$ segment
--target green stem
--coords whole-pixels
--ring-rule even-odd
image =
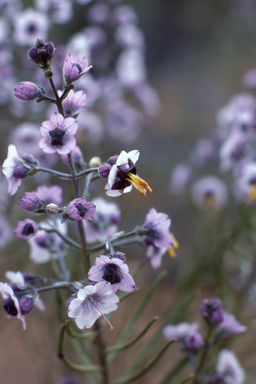
[[[68,359],[65,354],[64,349],[64,339],[66,328],[64,324],[62,324],[60,328],[58,342],[58,347],[57,352],[58,356],[64,363],[67,367],[73,370],[83,372],[102,372],[102,367],[94,365],[88,366],[83,365],[75,364]]]
[[[115,351],[124,350],[128,348],[137,342],[148,330],[151,326],[158,318],[159,317],[154,317],[146,326],[140,333],[131,340],[125,343],[109,347],[105,348],[104,354],[105,353],[107,353]]]
[[[105,346],[102,335],[102,331],[100,323],[100,322],[99,318],[95,323],[95,327],[98,335],[98,354],[99,358],[103,373],[104,383],[105,384],[109,384],[109,379],[107,365],[107,361],[106,356],[104,352],[105,350]]]
[[[212,332],[212,327],[209,326],[207,334],[205,341],[204,347],[198,366],[197,371],[196,371],[194,379],[192,384],[194,384],[198,383],[198,374],[202,371],[207,355],[209,348],[209,342]]]
[[[158,353],[146,364],[139,370],[133,374],[132,374],[112,383],[113,384],[124,384],[136,379],[142,376],[143,375],[152,368],[153,365],[157,363],[157,362],[171,344],[177,340],[170,340],[164,344]]]
[[[183,379],[180,383],[180,384],[184,384],[191,379],[194,378],[194,374],[192,373],[190,374]]]

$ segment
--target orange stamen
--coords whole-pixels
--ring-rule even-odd
[[[147,192],[152,192],[152,190],[146,181],[145,181],[138,176],[129,172],[126,177],[126,178],[138,191],[141,195],[146,196]]]

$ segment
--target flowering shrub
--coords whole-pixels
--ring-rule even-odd
[[[6,192],[16,200],[18,220],[13,231],[18,242],[28,241],[30,261],[35,264],[36,272],[7,271],[5,275],[9,282],[0,282],[3,308],[10,318],[19,318],[26,330],[26,317],[36,307],[41,311],[50,310],[40,297],[48,291],[56,292],[60,320],[59,335],[57,342],[58,357],[67,368],[85,374],[87,383],[122,384],[135,381],[151,370],[173,344],[180,348],[181,356],[176,365],[170,364],[162,374],[161,384],[176,382],[242,384],[245,380],[245,372],[226,340],[248,329],[230,312],[223,309],[222,299],[216,296],[201,303],[198,316],[204,320],[205,333],[199,333],[199,322],[184,322],[185,313],[199,294],[192,292],[175,308],[170,310],[154,334],[150,333],[157,316],[144,322],[140,318],[167,273],[161,272],[154,281],[149,281],[144,297],[136,308],[130,308],[130,317],[123,322],[121,303],[138,291],[137,278],[147,264],[154,272],[161,266],[164,255],[176,256],[179,246],[174,234],[170,232],[171,220],[168,214],[151,207],[143,223],[128,231],[117,229],[122,217],[117,202],[129,192],[143,203],[143,199],[152,192],[151,184],[140,177],[139,150],[124,151],[123,146],[134,141],[140,130],[155,117],[159,109],[159,101],[156,93],[147,82],[144,58],[145,42],[133,7],[111,0],[76,0],[74,5],[86,10],[87,26],[71,37],[66,45],[55,47],[55,43],[47,40],[53,24],[65,24],[72,20],[72,2],[68,0],[35,0],[35,7],[22,10],[19,1],[12,0],[3,6],[4,18],[0,19],[1,52],[6,61],[0,61],[0,73],[5,73],[1,90],[1,104],[23,122],[11,131],[7,157],[3,162],[2,170],[8,184],[3,181],[3,201],[0,219],[1,235],[0,244],[1,248],[12,239],[12,231],[7,219],[8,205],[4,203]],[[234,99],[219,115],[219,123],[222,127],[213,138],[202,139],[191,153],[191,162],[197,167],[211,160],[216,149],[220,145],[220,168],[225,172],[232,168],[236,179],[236,197],[250,204],[256,199],[255,164],[251,149],[254,144],[254,124],[255,100],[246,94]],[[209,175],[193,183],[192,196],[196,207],[222,209],[228,204],[227,187],[217,175]],[[180,194],[193,179],[192,168],[186,164],[180,164],[173,172],[171,190]],[[109,144],[114,138],[122,147],[102,160],[99,156],[90,157],[83,144]],[[6,44],[12,40],[17,46],[29,48],[23,74],[32,81],[23,80],[14,65],[17,52]],[[138,348],[129,363],[120,365],[123,370],[112,371],[110,365],[116,356],[121,361],[121,352],[136,344]],[[214,249],[218,257],[215,275],[221,297],[225,296],[219,267],[222,259],[218,248],[224,239],[220,235]],[[128,244],[142,245],[141,258],[132,265]],[[122,330],[115,343],[104,328],[106,324],[113,330],[112,317]],[[96,181],[101,181],[99,195],[106,195],[106,200],[97,194]],[[75,363],[76,359],[67,357],[65,350],[72,356],[75,351],[80,363]],[[66,336],[73,348],[72,354],[64,341]],[[204,271],[204,263],[194,265],[200,271]],[[238,295],[249,289],[245,282]],[[144,323],[142,330],[136,328],[138,320]],[[238,233],[234,227],[229,243]],[[73,379],[67,376],[62,382],[71,383]],[[68,166],[70,171],[62,172],[63,166]],[[193,267],[186,282],[193,276]],[[45,262],[49,268],[40,269]],[[250,156],[243,156],[247,149]]]

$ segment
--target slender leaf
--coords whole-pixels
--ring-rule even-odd
[[[172,340],[170,340],[164,344],[157,354],[149,361],[139,370],[133,374],[132,374],[121,379],[111,384],[124,384],[132,381],[142,376],[148,372],[153,366],[161,357],[170,345],[176,341],[176,339]]]
[[[117,344],[122,344],[127,337],[128,337],[140,316],[141,315],[153,296],[161,283],[168,273],[164,270],[155,280],[149,289],[137,308],[132,314],[127,323],[126,326],[123,331],[119,337],[117,341]],[[117,353],[118,352],[114,352],[108,356],[108,362],[111,362],[115,357]]]
[[[126,375],[131,374],[144,359],[148,353],[162,337],[162,325],[155,333],[148,342],[143,345],[135,356],[132,362],[129,367],[126,371]],[[175,310],[170,312],[170,313],[165,320],[163,325],[170,323],[176,323],[182,320],[188,308],[198,295],[199,291],[194,291],[196,292],[191,293],[188,297],[181,302]]]
[[[154,317],[146,326],[140,333],[131,340],[126,343],[121,344],[109,347],[108,346],[105,350],[105,353],[109,353],[110,352],[124,350],[136,343],[147,331],[151,326],[158,318],[159,317]]]

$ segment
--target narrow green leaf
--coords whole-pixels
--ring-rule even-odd
[[[103,370],[101,366],[91,365],[83,365],[75,364],[68,359],[65,354],[64,349],[64,342],[66,327],[63,323],[60,327],[58,341],[57,352],[58,356],[63,362],[67,367],[73,370],[83,372],[90,374],[95,373],[99,373]],[[96,383],[97,382],[93,376],[92,376],[90,381],[94,383]]]
[[[180,384],[184,384],[191,379],[193,379],[195,377],[193,373],[190,374],[184,378],[185,379],[181,381]]]
[[[159,317],[154,317],[146,326],[140,333],[131,340],[126,343],[121,344],[112,346],[105,348],[105,351],[103,352],[107,353],[115,351],[124,350],[136,343],[147,331],[151,326],[158,318]]]
[[[128,337],[134,326],[136,322],[137,321],[156,291],[159,286],[165,277],[166,277],[167,273],[166,271],[163,271],[155,280],[149,289],[137,308],[132,314],[127,323],[126,326],[123,331],[120,335],[118,341],[117,339],[117,344],[122,344],[127,337]],[[108,362],[111,362],[115,357],[117,353],[118,352],[113,352],[113,353],[109,355]]]
[[[155,333],[148,342],[143,345],[135,356],[132,362],[129,367],[126,371],[126,375],[131,374],[144,359],[148,353],[156,344],[162,337],[162,327],[169,323],[174,324],[182,320],[188,308],[198,295],[200,293],[197,291],[192,293],[180,303],[176,309],[169,314],[162,325]]]
[[[170,345],[176,341],[176,339],[172,340],[170,340],[166,342],[155,356],[139,370],[133,374],[125,377],[111,384],[124,384],[139,378],[140,377],[147,373],[153,366],[161,357]]]
[[[73,337],[74,338],[83,338],[83,339],[87,338],[91,338],[97,335],[97,332],[93,331],[92,332],[88,332],[78,333],[73,331],[70,324],[70,321],[67,320],[65,324],[67,332],[68,332],[69,336]]]

